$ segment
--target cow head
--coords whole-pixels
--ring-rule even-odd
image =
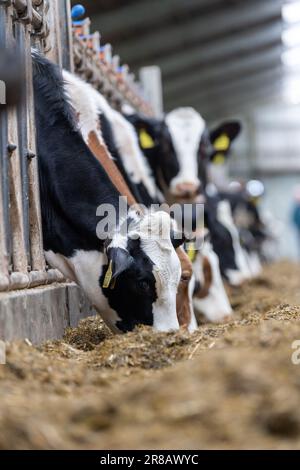
[[[200,178],[199,157],[199,152],[200,144],[205,128],[205,122],[199,113],[194,109],[190,107],[176,109],[167,114],[165,120],[170,133],[174,149],[179,165],[179,170],[175,177],[173,177],[170,183],[170,192],[176,199],[194,201],[201,189],[202,182]]]
[[[137,114],[126,115],[127,117],[135,127],[138,133],[141,147],[148,159],[155,175],[157,184],[163,192],[168,202],[190,202],[194,201],[201,190],[201,174],[199,162],[199,152],[200,144],[205,128],[205,123],[199,113],[192,108],[179,108],[167,114],[164,120],[149,119]]]
[[[193,265],[194,267],[196,279],[196,285],[194,293],[194,305],[196,313],[200,313],[204,315],[205,319],[212,322],[218,322],[226,320],[232,313],[232,309],[230,305],[228,297],[224,287],[223,281],[221,276],[218,256],[215,254],[209,241],[205,240],[202,249],[198,253]]]
[[[194,202],[198,200],[201,193],[205,194],[205,188],[208,181],[207,170],[210,163],[223,163],[228,156],[232,142],[240,134],[241,124],[237,121],[226,121],[213,130],[209,131],[203,118],[196,110],[190,107],[176,109],[167,114],[164,121],[149,119],[137,114],[132,114],[127,117],[134,125],[138,133],[140,145],[148,159],[155,175],[157,184],[163,192],[168,202]]]
[[[219,257],[221,273],[230,284],[235,286],[243,283],[250,275],[248,266],[241,245],[238,231],[233,221],[230,205],[227,201],[216,198],[207,198],[205,210],[205,216],[206,224],[210,232],[211,240],[214,251]]]
[[[132,113],[130,114],[126,114],[126,118],[133,124],[137,132],[140,146],[148,161],[152,169],[157,185],[166,197],[172,181],[179,172],[179,164],[173,145],[171,136],[167,125],[164,120],[149,118],[137,113]]]
[[[102,290],[108,301],[110,309],[115,312],[113,328],[122,331],[129,331],[139,324],[151,325],[159,331],[175,330],[179,328],[176,309],[176,296],[181,274],[180,262],[175,250],[184,240],[172,237],[171,222],[170,216],[163,212],[145,214],[139,221],[131,224],[129,232],[126,236],[116,233],[106,247],[107,262],[104,267],[103,272],[99,280]]]

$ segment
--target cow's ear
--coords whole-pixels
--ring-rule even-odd
[[[108,265],[109,264],[105,277],[104,282],[104,287],[110,284],[111,280],[115,280],[120,274],[128,269],[133,263],[133,258],[128,251],[122,248],[115,247],[111,248],[107,248]]]
[[[171,232],[170,236],[173,247],[176,249],[183,244],[186,240],[184,233],[178,230],[171,230]]]
[[[240,121],[225,121],[215,129],[210,132],[210,139],[212,144],[216,150],[224,152],[228,151],[231,143],[238,135],[240,132],[242,127]]]
[[[138,113],[136,113],[129,115],[125,115],[125,116],[130,123],[135,127],[137,131],[141,129],[141,128],[145,128],[147,129],[147,131],[151,124],[151,120]]]
[[[140,145],[143,150],[151,149],[157,145],[156,138],[160,134],[163,123],[163,121],[156,119],[147,117],[140,114],[134,114],[127,117],[127,118],[135,128],[138,135]]]
[[[214,130],[210,132],[210,138],[212,149],[210,160],[215,164],[221,165],[224,164],[229,153],[230,147],[232,142],[237,136],[241,130],[241,126],[240,122],[236,121],[229,121],[223,123]]]

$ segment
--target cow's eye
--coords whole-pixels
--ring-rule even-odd
[[[143,292],[149,292],[150,290],[150,286],[148,282],[146,281],[139,281],[138,284],[139,289]]]

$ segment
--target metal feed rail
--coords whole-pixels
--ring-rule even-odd
[[[35,126],[32,81],[32,66],[30,49],[33,46],[44,52],[51,60],[83,77],[105,95],[113,107],[120,109],[123,103],[127,103],[136,109],[148,115],[152,115],[152,109],[143,97],[140,89],[126,65],[121,67],[119,56],[112,57],[110,44],[100,47],[100,33],[90,34],[90,20],[74,21],[72,28],[70,0],[0,0],[0,45],[12,50],[21,57],[24,78],[22,82],[22,104],[8,109],[1,106],[0,113],[0,292],[21,289],[65,281],[59,270],[49,269],[46,265],[43,251],[37,159],[36,154]]]
[[[112,56],[112,47],[110,44],[100,45],[100,32],[90,34],[90,21],[87,17],[85,20],[73,22],[73,41],[74,63],[75,73],[80,76],[85,80],[89,82],[105,96],[113,107],[120,109],[122,104],[126,103],[130,105],[138,111],[150,116],[154,115],[150,105],[144,98],[140,86],[135,80],[134,74],[129,73],[129,69],[128,64],[120,66],[120,57],[117,55]]]
[[[63,280],[62,274],[57,270],[47,269],[43,253],[38,176],[36,149],[32,80],[31,46],[33,45],[44,51],[50,50],[55,36],[55,30],[51,35],[49,19],[57,6],[56,0],[49,2],[41,0],[0,0],[0,45],[12,50],[21,59],[24,79],[22,85],[23,100],[17,107],[1,108],[0,119],[0,291],[20,289],[42,285]]]

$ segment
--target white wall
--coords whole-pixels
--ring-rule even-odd
[[[257,178],[263,181],[266,188],[266,192],[263,202],[263,208],[273,213],[282,223],[282,232],[279,249],[279,256],[296,259],[298,255],[296,237],[291,221],[291,213],[293,201],[293,195],[295,187],[300,184],[300,106],[292,106],[278,101],[248,110],[239,116],[231,116],[240,118],[243,124],[243,132],[234,144],[229,166],[229,170],[232,178]]]
[[[294,188],[300,183],[300,179],[299,175],[279,175],[277,176],[263,176],[261,179],[265,185],[266,192],[262,202],[262,209],[272,212],[272,213],[276,219],[281,222],[281,228],[279,248],[279,257],[286,257],[294,260],[298,259],[299,250],[297,244],[296,234],[291,219],[291,215],[293,204],[293,200]]]

